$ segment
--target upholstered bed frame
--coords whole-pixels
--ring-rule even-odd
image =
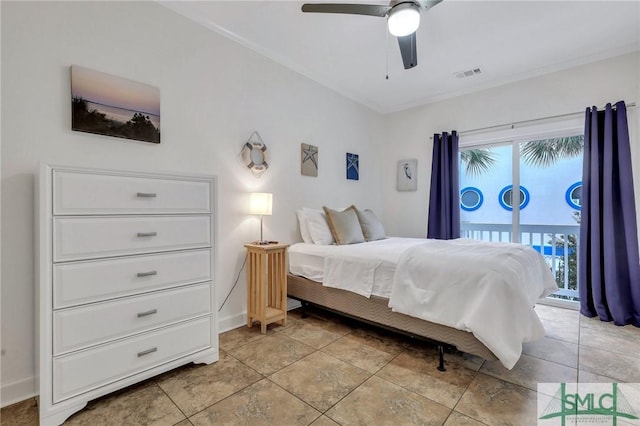
[[[475,355],[487,360],[497,360],[496,356],[470,332],[463,331],[442,325],[433,323],[392,311],[388,306],[388,299],[375,296],[368,298],[359,295],[355,293],[339,289],[326,287],[319,283],[302,277],[289,274],[287,292],[289,297],[305,302],[311,303],[361,320],[388,328],[394,329],[403,333],[428,339],[438,343],[441,360],[439,369],[443,369],[442,360],[442,344],[453,346],[461,351]]]

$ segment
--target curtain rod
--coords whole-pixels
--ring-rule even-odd
[[[458,132],[457,131],[458,135],[464,134],[495,129],[504,127],[508,127],[513,128],[517,125],[525,124],[548,120],[552,119],[568,117],[585,113],[585,111],[578,111],[576,112],[568,113],[549,116],[533,119],[501,124],[499,125],[494,125],[480,128],[465,130]],[[636,107],[636,102],[632,102],[625,104],[627,108],[631,108]],[[432,141],[433,136],[429,137]],[[616,107],[613,104],[612,107]]]

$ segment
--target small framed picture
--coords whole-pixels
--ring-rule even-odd
[[[351,180],[359,180],[359,155],[351,153],[346,153],[346,179]]]
[[[417,159],[409,159],[407,160],[402,160],[398,161],[397,168],[397,191],[417,191]]]
[[[318,147],[310,144],[302,143],[301,146],[301,174],[305,176],[309,176],[318,177]]]

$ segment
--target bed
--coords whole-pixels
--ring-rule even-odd
[[[512,368],[520,356],[523,342],[541,338],[545,331],[533,308],[536,301],[558,289],[543,256],[529,248],[514,244],[482,242],[462,239],[447,241],[404,238],[387,238],[382,240],[348,245],[321,245],[298,243],[291,246],[289,252],[288,296],[293,298],[339,312],[352,317],[438,342],[441,355],[443,344],[488,360],[499,359],[506,368]]]

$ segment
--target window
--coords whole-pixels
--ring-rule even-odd
[[[471,212],[477,210],[482,206],[483,200],[483,195],[481,191],[477,188],[473,187],[464,187],[460,192],[460,198],[461,208],[465,211]]]
[[[502,207],[506,210],[511,211],[513,210],[513,205],[512,201],[513,197],[513,185],[508,185],[502,189],[499,195],[499,202]],[[519,204],[520,210],[524,209],[529,203],[530,198],[529,191],[524,187],[520,185],[520,202]]]
[[[575,210],[581,210],[581,202],[582,182],[576,182],[568,188],[565,194],[565,198],[567,203]]]

